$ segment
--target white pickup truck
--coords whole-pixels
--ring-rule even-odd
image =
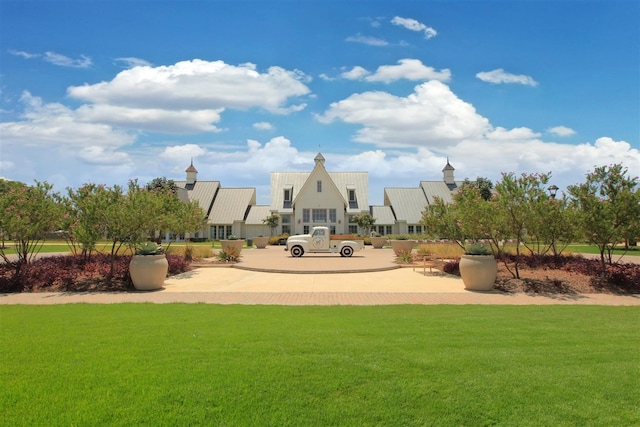
[[[344,257],[351,257],[354,252],[364,249],[364,242],[353,240],[333,240],[328,228],[323,226],[313,227],[312,234],[295,235],[288,237],[286,242],[285,251],[290,251],[293,257],[301,257],[305,252],[314,253],[333,253],[337,252]]]

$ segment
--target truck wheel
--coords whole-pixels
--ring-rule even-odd
[[[349,246],[344,246],[346,247],[343,247],[340,253],[342,257],[351,257],[353,253],[353,249]]]
[[[291,248],[291,255],[294,257],[301,257],[304,253],[304,249],[300,246],[295,246]]]

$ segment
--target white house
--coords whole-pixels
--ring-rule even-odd
[[[422,210],[437,197],[449,202],[461,183],[454,179],[454,169],[448,161],[443,170],[443,181],[421,181],[417,188],[384,188],[384,206],[371,206],[368,202],[368,172],[330,172],[325,169],[325,159],[320,152],[315,158],[315,167],[309,172],[271,172],[271,205],[256,205],[256,188],[222,188],[219,181],[201,181],[197,179],[198,172],[192,162],[186,171],[186,181],[175,181],[183,198],[197,201],[206,214],[206,225],[194,236],[212,239],[224,239],[233,234],[244,239],[262,235],[267,236],[272,232],[263,220],[275,212],[282,218],[275,234],[299,234],[308,233],[312,227],[321,225],[329,227],[332,234],[362,233],[352,219],[356,214],[369,213],[377,220],[373,229],[383,235],[396,234],[420,234],[423,230],[420,224]]]

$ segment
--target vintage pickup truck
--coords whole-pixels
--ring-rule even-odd
[[[328,227],[320,226],[318,227],[313,227],[312,234],[295,235],[288,237],[286,242],[285,251],[290,251],[293,257],[301,257],[305,252],[314,253],[338,253],[344,257],[351,257],[354,252],[364,249],[364,245],[362,241],[352,240],[332,240]]]

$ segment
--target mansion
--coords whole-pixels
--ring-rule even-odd
[[[328,172],[324,167],[325,159],[320,152],[315,158],[315,167],[309,172],[271,172],[271,205],[256,205],[256,188],[223,188],[219,181],[199,181],[198,172],[192,163],[186,170],[186,181],[174,181],[183,200],[196,201],[206,214],[205,226],[194,237],[218,240],[234,235],[240,238],[251,238],[262,235],[269,236],[272,230],[262,221],[273,213],[279,214],[281,218],[275,234],[307,234],[313,226],[328,226],[332,234],[363,234],[352,220],[355,215],[369,212],[376,220],[372,230],[383,235],[400,234],[420,234],[424,230],[420,223],[423,209],[438,197],[448,202],[462,183],[454,179],[454,169],[447,160],[442,181],[421,181],[417,188],[384,188],[384,205],[378,206],[368,204],[368,172]]]

